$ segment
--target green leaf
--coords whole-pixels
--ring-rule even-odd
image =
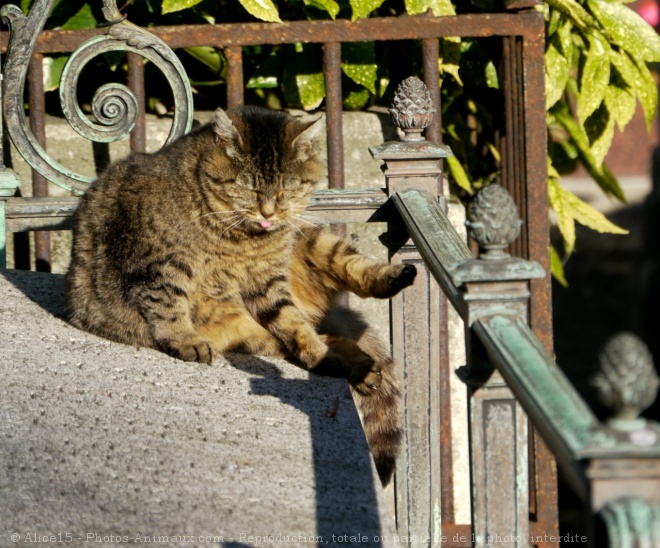
[[[342,44],[342,48],[341,55],[342,59],[341,64],[342,71],[354,82],[367,88],[371,93],[376,94],[375,84],[377,76],[376,54],[373,42],[354,42]]]
[[[165,14],[179,11],[190,8],[200,3],[203,0],[163,0],[162,5],[162,14]]]
[[[485,70],[485,77],[486,85],[490,88],[495,89],[499,89],[499,82],[497,70],[493,62],[489,61],[486,65]]]
[[[253,16],[261,20],[269,22],[282,22],[279,16],[277,9],[271,0],[239,0],[242,6]]]
[[[631,59],[636,69],[636,76],[634,87],[644,113],[648,131],[651,132],[653,120],[658,106],[658,90],[657,85],[645,62]]]
[[[441,16],[454,15],[456,14],[454,6],[450,0],[405,0],[406,13],[410,15],[415,15],[424,13],[430,8],[435,16]]]
[[[549,37],[553,35],[559,28],[565,19],[561,13],[561,12],[555,9],[550,10],[548,5],[544,3],[544,15],[547,22],[546,29],[546,36]]]
[[[448,38],[441,38],[439,41],[439,54],[438,65],[441,78],[446,74],[450,74],[456,81],[459,85],[464,86],[459,73],[461,54],[461,38],[450,37]]]
[[[111,71],[115,72],[120,65],[124,62],[125,58],[124,52],[115,50],[103,53],[102,55],[106,63]]]
[[[660,61],[660,37],[653,28],[631,9],[619,3],[608,0],[588,0],[588,5],[594,16],[607,32],[614,43],[625,49],[635,58],[647,61]]]
[[[325,96],[325,83],[321,64],[320,47],[316,44],[306,44],[298,43],[291,47],[287,48],[284,66],[284,74],[283,85],[286,102],[291,106],[300,106],[306,110],[310,110],[319,107]]]
[[[655,82],[644,62],[636,63],[628,54],[612,49],[610,55],[611,61],[616,70],[616,81],[619,86],[618,77],[620,77],[625,85],[634,92],[634,94],[639,100],[643,110],[647,124],[647,128],[650,132],[658,102],[658,94]]]
[[[604,215],[569,191],[562,187],[556,179],[550,178],[548,187],[550,203],[557,216],[558,227],[564,239],[567,254],[573,253],[575,242],[575,231],[574,222],[576,221],[585,226],[600,233],[623,234],[628,234],[628,231],[616,225],[607,219]]]
[[[621,132],[623,131],[634,115],[636,106],[635,96],[631,92],[630,88],[620,78],[615,83],[611,83],[605,94],[604,103],[616,124]]]
[[[600,212],[565,189],[561,189],[566,193],[570,195],[570,200],[572,207],[572,213],[576,221],[585,226],[600,233],[623,234],[628,234],[629,231],[618,226],[610,221]]]
[[[447,156],[444,160],[448,169],[454,180],[461,188],[472,194],[473,192],[471,183],[467,174],[460,162],[455,156]]]
[[[306,110],[312,110],[319,107],[325,96],[325,85],[323,72],[312,74],[300,74],[296,75],[296,83],[302,107]]]
[[[562,261],[559,255],[554,246],[550,246],[550,268],[552,276],[564,287],[568,287],[568,283],[566,279]]]
[[[369,91],[364,88],[357,90],[351,90],[343,99],[343,107],[347,110],[359,110],[363,108],[368,103],[370,96]]]
[[[561,97],[567,85],[570,74],[571,66],[570,57],[566,57],[561,52],[554,40],[555,34],[550,40],[548,44],[545,56],[545,72],[546,76],[545,80],[546,96],[546,110],[550,109]]]
[[[614,196],[622,202],[627,204],[627,201],[621,189],[617,180],[611,173],[604,164],[599,164],[595,159],[591,150],[589,139],[583,126],[579,125],[569,111],[565,103],[559,102],[551,109],[550,113],[559,124],[564,128],[576,147],[585,168],[604,191],[608,194]]]
[[[95,28],[97,24],[96,19],[93,14],[92,9],[90,4],[86,3],[82,5],[79,11],[66,21],[61,27],[61,29],[68,30]]]
[[[266,59],[255,71],[246,84],[246,88],[273,88],[278,87],[284,67],[284,49],[277,48],[272,50]]]
[[[610,79],[609,43],[599,34],[595,32],[587,36],[589,48],[585,53],[586,57],[580,76],[580,93],[577,100],[577,111],[579,119],[583,122],[602,104]]]
[[[44,57],[43,62],[43,75],[44,91],[53,91],[59,88],[62,71],[70,55],[60,55],[62,56]]]
[[[564,241],[565,253],[569,254],[573,252],[576,238],[574,217],[572,216],[570,205],[565,202],[563,192],[564,191],[557,179],[550,178],[548,184],[548,192],[550,204],[556,215],[558,227]]]
[[[570,77],[571,71],[573,51],[572,32],[572,25],[570,20],[561,16],[556,16],[559,21],[556,32],[549,36],[545,55],[546,111],[550,108],[561,98]],[[553,9],[553,15],[560,13]]]
[[[327,12],[333,20],[334,20],[339,12],[340,8],[339,4],[333,0],[304,0],[304,4],[308,6],[314,7]]]
[[[614,133],[614,120],[611,116],[606,106],[603,104],[587,119],[584,125],[585,130],[589,139],[591,150],[594,160],[598,164],[602,164],[611,145]]]
[[[223,67],[225,62],[223,54],[218,50],[212,47],[204,46],[198,46],[194,47],[183,48],[187,53],[208,67],[214,73],[219,73]]]
[[[378,8],[383,4],[384,0],[350,0],[350,4],[352,9],[352,15],[351,19],[354,21],[361,18],[368,16],[371,12]]]
[[[589,32],[591,29],[598,28],[598,22],[575,0],[546,0],[548,5],[570,18],[576,26],[584,32]]]

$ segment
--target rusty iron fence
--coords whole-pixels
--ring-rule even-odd
[[[393,351],[397,361],[407,367],[404,398],[417,403],[404,410],[408,428],[405,449],[397,474],[397,516],[400,533],[445,540],[444,546],[486,545],[488,534],[517,535],[508,545],[558,546],[556,474],[553,453],[573,473],[574,486],[587,499],[594,479],[603,468],[583,470],[585,444],[570,444],[561,428],[576,426],[555,421],[562,397],[571,412],[586,414],[579,435],[603,430],[552,365],[552,331],[550,298],[544,74],[544,21],[533,0],[506,1],[506,12],[442,17],[424,16],[343,21],[318,21],[155,27],[146,32],[121,20],[113,1],[103,1],[110,27],[96,30],[41,31],[53,1],[35,1],[28,19],[9,9],[3,12],[12,32],[0,32],[0,45],[10,47],[3,70],[3,117],[15,146],[34,169],[32,199],[15,196],[19,183],[10,170],[0,165],[0,220],[9,232],[37,231],[36,250],[38,264],[49,264],[48,230],[66,228],[89,180],[54,165],[45,151],[43,73],[43,54],[109,48],[127,50],[133,122],[120,131],[130,131],[131,150],[145,151],[143,56],[165,65],[175,82],[176,113],[170,140],[189,129],[191,121],[190,87],[169,52],[174,48],[204,45],[222,48],[227,60],[227,105],[238,105],[244,102],[243,46],[305,42],[322,44],[326,97],[329,190],[316,192],[310,208],[331,222],[368,221],[374,214],[387,215],[391,260],[417,263],[423,272],[414,292],[392,302]],[[424,78],[434,110],[441,113],[438,67],[438,37],[454,37],[501,38],[504,126],[500,128],[501,184],[513,198],[522,219],[521,237],[507,240],[516,267],[509,267],[508,259],[474,258],[448,225],[442,209],[442,158],[452,153],[441,145],[441,116],[430,119],[423,141],[410,140],[375,148],[372,153],[384,162],[386,189],[345,190],[342,145],[341,43],[360,41],[420,40]],[[450,368],[447,347],[447,297],[469,326],[469,372],[464,379],[470,387],[472,484],[473,500],[472,524],[455,522],[449,393]],[[48,180],[72,190],[72,197],[47,197]],[[657,443],[648,450],[628,448],[627,458],[643,459],[658,452]],[[29,84],[30,119],[27,123],[22,101],[26,80]],[[542,375],[545,390],[539,390],[532,374]],[[557,399],[548,403],[546,390],[558,390]],[[74,78],[80,66],[72,64],[68,70]],[[552,445],[550,451],[535,429]],[[504,417],[508,420],[497,424],[492,417]],[[517,342],[509,348],[502,340]]]

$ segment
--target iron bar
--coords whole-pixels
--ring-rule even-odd
[[[442,124],[438,61],[439,55],[439,44],[437,38],[430,38],[422,41],[423,72],[424,82],[430,93],[432,102],[436,110],[431,123],[425,130],[425,137],[427,140],[437,144],[442,144],[442,136],[441,132]],[[441,193],[442,191],[442,181],[441,183]]]
[[[41,147],[45,150],[46,146],[45,117],[45,101],[43,79],[43,55],[36,53],[31,58],[28,71],[29,93],[29,118],[30,130]],[[36,271],[51,272],[50,239],[50,233],[46,231],[38,231],[34,233]],[[32,191],[34,197],[48,197],[48,180],[32,169]]]
[[[138,107],[136,124],[130,134],[130,145],[131,151],[138,152],[146,152],[146,131],[145,108],[145,89],[144,66],[143,58],[138,54],[131,52],[127,52],[128,72],[128,86],[134,94],[137,100]]]
[[[384,220],[379,214],[380,209],[387,201],[387,197],[382,189],[363,189],[350,191],[324,190],[314,192],[307,210],[326,222],[337,222],[341,213],[342,221],[355,222],[366,222],[372,220]],[[9,232],[20,232],[41,228],[45,230],[63,230],[70,227],[70,221],[80,201],[79,197],[52,197],[48,198],[10,198],[7,202],[6,208],[7,226]]]
[[[227,108],[244,105],[244,82],[243,69],[242,47],[225,47],[224,54],[227,61]]]
[[[450,375],[451,376],[449,351],[448,344],[440,344],[439,351],[440,428],[441,490],[441,513],[443,525],[455,523],[452,438]],[[425,130],[425,138],[433,143],[442,144],[442,126],[439,71],[438,63],[439,53],[439,43],[437,38],[430,38],[422,41],[423,70],[424,82],[430,94],[432,103],[436,111],[430,124]],[[439,299],[438,322],[438,336],[440,341],[449,341],[448,320],[448,303],[445,295],[441,294]],[[444,184],[443,179],[439,178],[439,191],[442,195]],[[442,158],[439,162],[442,170]]]
[[[517,194],[518,198],[517,204],[521,218],[526,219],[529,224],[531,220],[527,211],[527,176],[525,162],[525,111],[523,81],[522,41],[520,37],[512,37],[515,82],[513,87],[514,91],[514,104],[516,148],[516,183],[518,190]],[[516,256],[529,258],[528,231],[523,229],[517,242],[519,247]]]
[[[373,18],[354,21],[341,20],[329,21],[293,21],[274,25],[270,23],[258,23],[164,26],[149,28],[150,32],[165,41],[172,48],[199,46],[215,44],[225,47],[265,44],[348,42],[421,39],[458,36],[483,37],[517,35],[525,35],[537,26],[538,12],[515,14],[471,14],[430,18],[422,16]],[[38,39],[35,51],[42,53],[60,53],[73,51],[83,42],[95,36],[108,33],[108,29],[87,29],[83,30],[71,30],[43,31]],[[5,48],[9,33],[1,33],[0,41]]]
[[[344,188],[343,130],[342,117],[341,61],[341,44],[337,42],[332,42],[323,45],[323,69],[326,92],[325,100],[326,110],[327,143],[329,188],[336,189]]]
[[[553,351],[551,284],[550,280],[549,233],[547,181],[547,134],[545,124],[544,65],[544,45],[545,37],[542,17],[535,27],[521,42],[521,78],[522,102],[524,106],[524,149],[521,154],[524,158],[526,189],[525,203],[526,217],[527,256],[541,265],[547,273],[545,278],[530,280],[530,326],[546,351],[551,355]],[[535,440],[536,455],[535,460],[536,473],[535,477],[536,521],[540,531],[558,530],[558,508],[557,473],[555,459],[547,444],[534,429],[532,436]],[[538,546],[544,548],[557,545],[548,543]]]

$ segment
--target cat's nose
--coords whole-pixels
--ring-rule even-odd
[[[269,200],[267,201],[263,201],[260,205],[259,209],[261,214],[265,219],[269,219],[275,215],[276,211],[275,203]]]

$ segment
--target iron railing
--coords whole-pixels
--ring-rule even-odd
[[[388,247],[393,261],[417,262],[422,272],[415,286],[392,302],[393,352],[405,375],[404,400],[415,403],[404,408],[407,425],[405,450],[397,474],[398,521],[402,535],[445,540],[448,546],[480,545],[490,533],[520,536],[523,546],[533,537],[537,546],[557,546],[556,483],[553,457],[528,424],[519,406],[533,408],[525,391],[513,395],[488,364],[477,367],[475,355],[470,356],[471,405],[474,509],[472,525],[456,523],[453,510],[449,381],[451,374],[447,352],[447,312],[445,294],[493,355],[492,361],[505,372],[511,366],[496,344],[503,326],[483,311],[498,310],[506,320],[512,302],[518,333],[504,338],[529,340],[544,364],[552,348],[548,253],[546,142],[543,75],[544,23],[542,14],[533,10],[536,0],[507,1],[507,13],[445,17],[411,17],[356,20],[163,27],[152,28],[148,34],[124,21],[102,30],[41,32],[53,0],[36,0],[27,18],[8,7],[2,13],[10,21],[11,33],[0,33],[0,43],[9,45],[4,73],[3,112],[9,133],[20,153],[35,168],[35,198],[15,197],[18,182],[10,170],[0,167],[0,243],[4,249],[4,228],[11,232],[66,228],[80,198],[45,197],[40,177],[82,193],[88,180],[54,166],[45,151],[43,90],[39,89],[42,54],[75,51],[74,59],[85,61],[87,52],[114,48],[128,51],[132,120],[122,131],[131,130],[131,149],[145,150],[144,88],[141,55],[161,64],[174,82],[178,116],[170,138],[187,131],[191,118],[188,84],[169,48],[208,45],[223,48],[228,63],[227,102],[229,106],[243,103],[242,46],[308,42],[323,44],[330,190],[316,193],[310,207],[332,222],[365,221],[377,213],[389,221]],[[424,77],[435,110],[441,112],[438,82],[438,37],[501,37],[503,46],[502,75],[504,125],[501,129],[502,184],[513,195],[524,222],[521,237],[510,245],[514,254],[539,264],[511,271],[505,261],[472,261],[470,253],[447,223],[441,208],[442,180],[441,158],[451,153],[441,145],[441,120],[437,115],[426,129],[426,140],[387,144],[373,150],[374,156],[385,161],[386,190],[344,191],[343,176],[340,50],[342,42],[416,39],[422,42]],[[500,302],[500,297],[479,293],[481,278],[456,278],[456,267],[490,264],[499,272],[495,290],[511,297],[493,309],[486,296]],[[502,401],[513,422],[494,432],[495,440],[478,438],[490,419],[495,403]],[[510,471],[506,494],[492,498],[493,469]],[[30,82],[30,121],[28,126],[22,106],[26,77]],[[119,19],[114,2],[104,0],[106,18],[114,23]],[[37,254],[45,264],[49,259],[47,242],[37,245]],[[73,60],[67,70],[73,83],[80,66]],[[544,424],[545,407],[540,415],[529,412],[537,427]],[[72,84],[62,84],[62,99],[69,102]],[[396,215],[384,204],[392,201],[400,214]],[[67,102],[63,110],[71,113],[76,107]],[[441,254],[434,259],[425,246]]]

